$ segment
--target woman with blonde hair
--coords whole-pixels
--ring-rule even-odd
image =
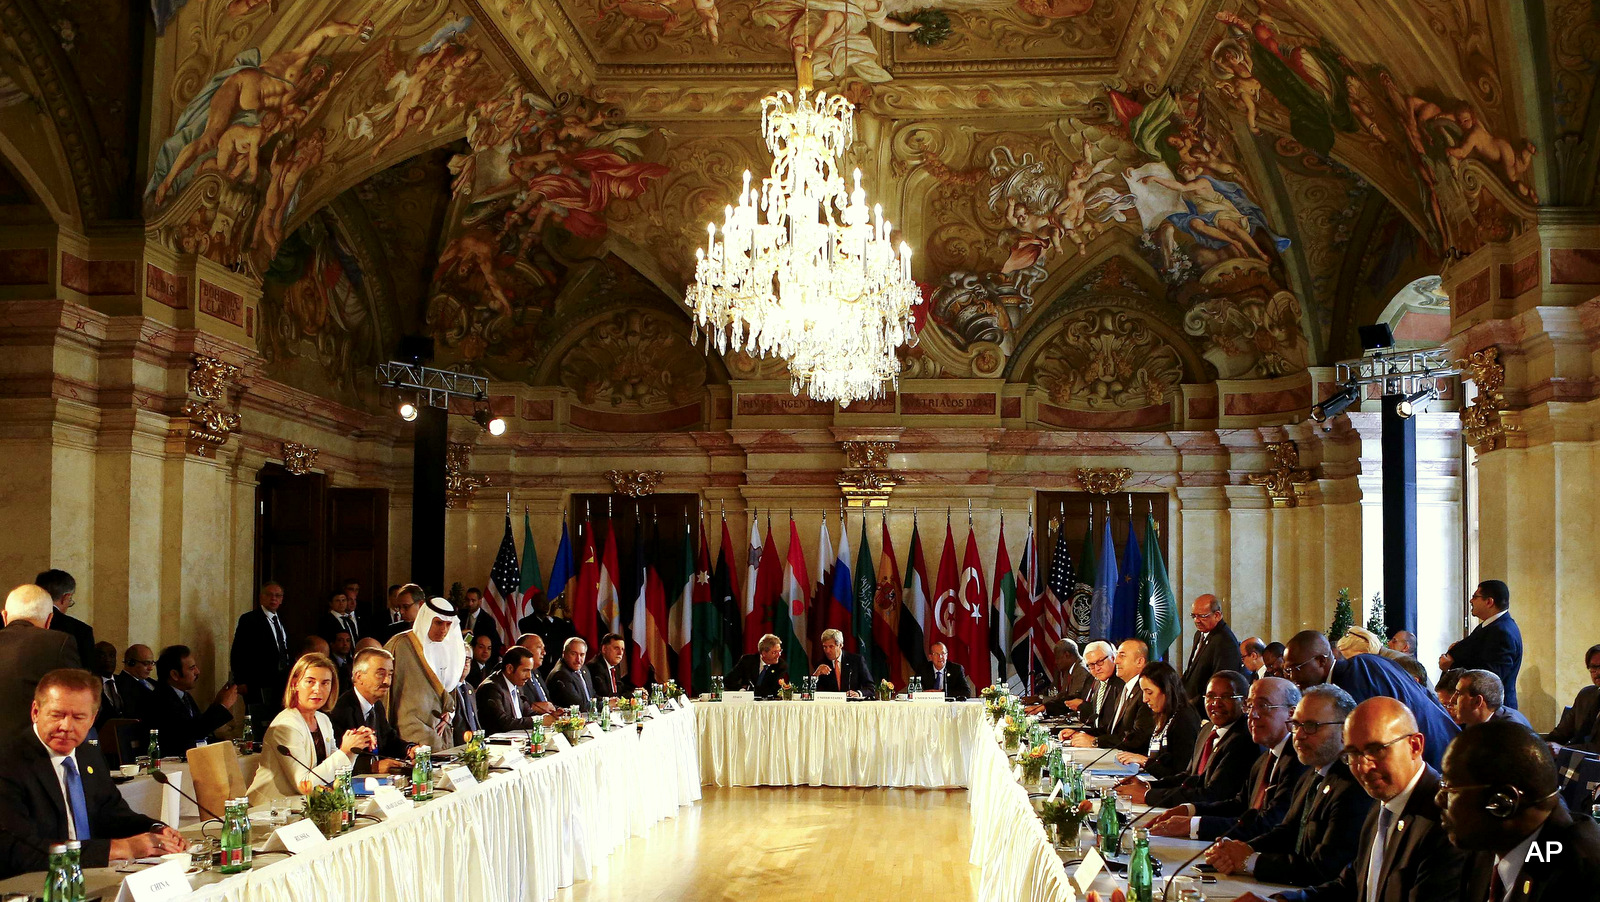
[[[1362,627],[1353,626],[1348,628],[1346,634],[1337,641],[1336,647],[1341,657],[1347,659],[1358,654],[1380,654],[1383,644],[1374,633]]]
[[[371,728],[363,726],[350,730],[336,744],[333,726],[326,712],[331,711],[339,691],[335,666],[328,656],[316,652],[301,656],[292,670],[285,691],[282,711],[273,719],[264,736],[262,759],[248,792],[251,804],[262,804],[271,799],[302,795],[306,785],[323,785],[323,781],[331,781],[339,768],[353,765],[356,751],[375,748],[376,739]],[[278,752],[280,746],[287,750],[288,755]]]

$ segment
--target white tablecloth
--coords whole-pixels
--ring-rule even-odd
[[[159,819],[161,815],[162,786],[148,775],[144,775],[118,785],[119,792],[132,809],[149,817]],[[189,764],[180,759],[162,761],[161,769],[169,775],[183,774],[181,789],[191,795],[196,794],[189,778]],[[259,765],[260,755],[252,754],[238,758],[246,787],[250,783]],[[198,807],[191,801],[181,800],[181,812],[184,824],[199,818]]]
[[[836,786],[950,788],[967,786],[976,742],[988,736],[980,731],[987,721],[980,703],[972,702],[937,704],[868,701],[845,703],[763,701],[744,704],[708,703],[698,705],[701,782],[722,786]]]

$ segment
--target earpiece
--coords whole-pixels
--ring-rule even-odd
[[[1493,789],[1484,805],[1485,812],[1494,818],[1507,819],[1516,814],[1520,807],[1521,799],[1521,791],[1514,786],[1506,785]]]

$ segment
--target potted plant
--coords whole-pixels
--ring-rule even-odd
[[[1026,735],[1030,728],[1029,718],[1019,718],[1008,714],[1005,717],[1003,730],[1005,751],[1009,754],[1013,754],[1019,751],[1022,737]]]
[[[790,701],[794,700],[794,688],[787,680],[779,678],[779,696],[781,700]]]
[[[310,780],[302,780],[299,786],[305,796],[305,814],[324,836],[331,839],[339,834],[343,828],[345,803],[342,792],[333,787],[321,785],[312,787]]]
[[[636,723],[645,706],[643,699],[628,697],[617,697],[612,700],[614,709],[618,712],[623,723],[628,724]]]
[[[482,731],[475,733],[471,732],[465,733],[465,743],[463,749],[457,754],[457,760],[469,769],[475,779],[481,783],[486,780],[489,772],[489,758],[488,751],[484,742]]]
[[[554,727],[566,737],[569,743],[576,745],[587,724],[587,719],[581,714],[568,714],[557,718],[554,723]]]
[[[1022,768],[1024,786],[1032,786],[1040,780],[1044,767],[1048,760],[1048,745],[1032,745],[1022,752],[1018,760]]]
[[[877,688],[877,698],[881,701],[890,701],[894,699],[895,691],[893,684],[886,679],[879,681]]]
[[[1040,819],[1047,829],[1054,832],[1053,841],[1058,845],[1076,847],[1081,825],[1088,815],[1088,811],[1069,799],[1040,802],[1038,811]]]

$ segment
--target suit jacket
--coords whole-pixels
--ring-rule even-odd
[[[1086,667],[1080,662],[1076,662],[1066,674],[1055,674],[1051,690],[1040,698],[1040,703],[1044,705],[1046,714],[1053,716],[1064,716],[1071,710],[1065,705],[1068,701],[1087,698],[1094,688],[1095,680]]]
[[[1136,691],[1127,697],[1125,684],[1118,692],[1122,694],[1114,704],[1108,700],[1107,707],[1118,711],[1113,718],[1106,718],[1106,724],[1114,724],[1108,732],[1102,732],[1097,738],[1101,748],[1114,747],[1120,750],[1141,754],[1148,753],[1150,739],[1155,729],[1154,714],[1142,698],[1142,693]]]
[[[1413,712],[1425,737],[1424,758],[1435,770],[1439,768],[1444,750],[1459,732],[1459,727],[1440,703],[1435,693],[1422,687],[1398,665],[1376,654],[1360,654],[1334,663],[1331,681],[1348,692],[1358,704],[1375,696],[1387,696],[1401,701]]]
[[[346,623],[342,623],[332,612],[325,612],[318,620],[315,635],[324,638],[331,643],[335,634],[342,631],[349,632],[350,628]],[[355,623],[355,632],[351,635],[353,647],[355,641],[371,634],[367,623],[363,622],[353,613],[344,615],[345,619]]]
[[[544,640],[547,651],[545,665],[541,668],[547,676],[559,662],[566,640],[575,636],[576,632],[570,620],[565,618],[554,618],[533,613],[519,620],[518,627],[520,633],[532,633],[538,635]]]
[[[582,667],[575,671],[570,669],[563,663],[552,670],[548,683],[551,701],[559,707],[566,708],[575,705],[586,712],[589,708],[591,700],[596,697],[591,674],[587,667]]]
[[[1183,675],[1183,681],[1187,697],[1198,713],[1204,713],[1203,697],[1211,677],[1219,672],[1226,671],[1242,672],[1244,668],[1239,651],[1239,642],[1226,621],[1222,619],[1205,637],[1194,652],[1190,662]]]
[[[31,726],[7,739],[5,751],[7,766],[0,770],[0,815],[6,819],[8,832],[19,841],[10,856],[27,871],[48,870],[48,843],[67,842],[69,813],[61,784],[50,761],[50,750],[38,739]],[[74,750],[89,819],[89,839],[83,841],[82,863],[85,868],[108,867],[110,840],[144,833],[159,822],[132,810],[110,778],[110,771],[98,748],[85,743]]]
[[[215,703],[203,710],[196,704],[192,710],[187,702],[194,700],[188,692],[181,696],[168,684],[160,683],[151,694],[149,709],[144,718],[149,728],[159,730],[160,749],[164,757],[181,756],[215,731],[231,722],[232,711]]]
[[[95,644],[94,631],[91,625],[68,614],[57,611],[51,614],[49,629],[70,635],[75,640],[79,662],[89,662],[93,660],[93,649]]]
[[[778,694],[779,681],[788,672],[782,658],[763,675],[760,657],[756,654],[747,654],[742,656],[726,677],[725,686],[730,691],[752,690],[758,698],[772,698]]]
[[[630,695],[635,687],[630,684],[626,674],[622,673],[620,663],[615,674],[616,688],[613,692],[608,674],[608,665],[603,657],[598,657],[587,665],[590,675],[590,684],[596,697],[605,698]]]
[[[1150,756],[1143,768],[1145,772],[1157,777],[1183,777],[1196,753],[1196,743],[1200,728],[1200,718],[1190,707],[1186,706],[1176,712],[1167,727],[1164,746]]]
[[[953,661],[948,661],[945,668],[945,682],[944,691],[947,697],[959,700],[969,699],[972,694],[971,685],[963,666]],[[929,691],[936,689],[935,672],[930,663],[920,674],[923,681],[923,689]]]
[[[137,696],[131,697],[124,694],[123,687],[115,677],[108,679],[102,677],[101,703],[96,715],[94,723],[98,731],[106,721],[115,718],[138,718]]]
[[[1505,694],[1505,706],[1517,708],[1516,686],[1523,653],[1523,645],[1519,627],[1508,611],[1490,623],[1481,624],[1448,649],[1453,667],[1465,669],[1484,669],[1495,673],[1501,679]]]
[[[496,674],[482,681],[477,690],[477,701],[482,728],[490,734],[530,729],[541,721],[541,717],[530,712],[521,689],[512,689],[501,674]],[[517,716],[513,708],[512,693],[517,695],[516,704],[521,707],[521,717]]]
[[[524,710],[528,710],[530,706],[541,702],[553,704],[548,686],[536,668],[526,683],[521,688],[522,702]]]
[[[1377,885],[1379,902],[1440,902],[1458,897],[1468,855],[1451,844],[1440,822],[1440,810],[1434,801],[1439,785],[1439,774],[1431,768],[1425,768],[1406,804],[1387,835]],[[1369,897],[1368,873],[1375,844],[1381,806],[1374,803],[1362,827],[1359,855],[1335,880],[1307,888],[1276,894],[1285,902],[1365,902]]]
[[[1504,720],[1516,723],[1531,731],[1533,730],[1531,724],[1521,712],[1508,706],[1503,705],[1490,716],[1490,720]]]
[[[31,731],[30,707],[39,678],[50,671],[59,668],[75,668],[80,666],[76,643],[71,635],[58,631],[41,629],[28,622],[19,620],[0,630],[0,738]]]
[[[454,701],[454,716],[452,722],[452,745],[459,746],[465,744],[467,732],[477,733],[484,728],[477,703],[475,688],[469,683],[462,681],[449,693]]]
[[[1508,902],[1557,902],[1561,900],[1593,899],[1600,882],[1600,829],[1587,815],[1571,813],[1559,798],[1536,840],[1541,843],[1560,842],[1564,850],[1544,860],[1537,858],[1526,860],[1507,898]],[[1470,858],[1466,866],[1465,891],[1459,898],[1466,900],[1486,899],[1492,882],[1494,865],[1494,853],[1480,852]]]
[[[263,706],[274,711],[281,707],[284,690],[292,663],[289,651],[280,649],[264,611],[256,608],[241,615],[238,620],[230,652],[230,665],[234,681],[245,684],[247,704]],[[293,649],[294,638],[288,634],[287,627],[280,612],[278,618],[285,631],[284,635],[289,649]]]
[[[370,720],[364,720],[361,711],[361,702],[353,688],[341,694],[329,715],[336,743],[341,743],[344,736],[349,730],[364,726],[371,726],[377,738],[376,752],[361,752],[356,755],[355,772],[363,774],[374,772],[377,757],[405,759],[412,744],[401,738],[389,720],[381,701],[373,705]]]
[[[394,675],[389,696],[389,719],[404,741],[437,748],[450,740],[449,736],[441,738],[435,729],[445,714],[455,714],[456,694],[446,691],[418,650],[419,643],[408,624],[406,629],[391,639],[386,648],[394,658]]]
[[[300,712],[292,709],[284,709],[276,715],[265,732],[259,766],[252,779],[248,792],[252,804],[261,805],[273,798],[300,796],[299,783],[304,780],[317,787],[333,780],[338,769],[354,764],[340,747],[339,738],[344,734],[336,730],[327,714],[317,711],[315,716],[325,755],[319,758],[312,733]],[[282,755],[277,750],[278,745],[284,746],[293,757]]]
[[[831,672],[818,678],[816,691],[857,691],[865,695],[874,694],[876,690],[873,677],[864,658],[859,653],[841,652],[839,669],[843,674]],[[824,659],[819,663],[825,663],[831,666],[831,662]]]
[[[1106,683],[1106,691],[1099,707],[1094,708],[1094,696],[1098,689],[1098,682],[1091,683],[1086,693],[1086,702],[1079,710],[1079,717],[1084,726],[1084,731],[1094,735],[1100,735],[1109,730],[1111,722],[1120,703],[1123,684],[1120,679],[1114,675]]]
[[[1281,758],[1275,757],[1270,749],[1264,750],[1251,767],[1248,778],[1233,795],[1214,802],[1202,801],[1193,803],[1200,820],[1197,835],[1201,840],[1214,840],[1226,832],[1230,837],[1248,841],[1282,823],[1293,801],[1298,778],[1307,768],[1298,761],[1291,742],[1285,740]],[[1258,809],[1250,805],[1263,780],[1270,780],[1264,805]]]
[[[487,611],[480,608],[470,629],[474,637],[487,634],[491,637],[494,653],[498,656],[504,647],[503,641],[493,618]],[[516,637],[510,637],[513,641]]]
[[[1260,854],[1253,871],[1256,879],[1274,883],[1304,886],[1331,881],[1354,861],[1359,851],[1363,825],[1375,802],[1358,784],[1346,765],[1336,759],[1324,777],[1309,767],[1299,778],[1294,800],[1283,822],[1250,842],[1252,849]]]
[[[1544,737],[1548,741],[1590,752],[1600,751],[1600,736],[1596,735],[1597,720],[1600,720],[1600,685],[1589,685],[1580,690],[1571,706],[1564,713],[1556,728]]]
[[[1145,800],[1147,804],[1165,808],[1187,803],[1196,804],[1219,801],[1236,795],[1242,787],[1248,785],[1252,767],[1263,751],[1250,736],[1245,720],[1242,716],[1217,741],[1203,771],[1200,767],[1200,759],[1209,738],[1216,730],[1215,725],[1208,724],[1196,739],[1189,765],[1185,772],[1156,780],[1150,785]]]

